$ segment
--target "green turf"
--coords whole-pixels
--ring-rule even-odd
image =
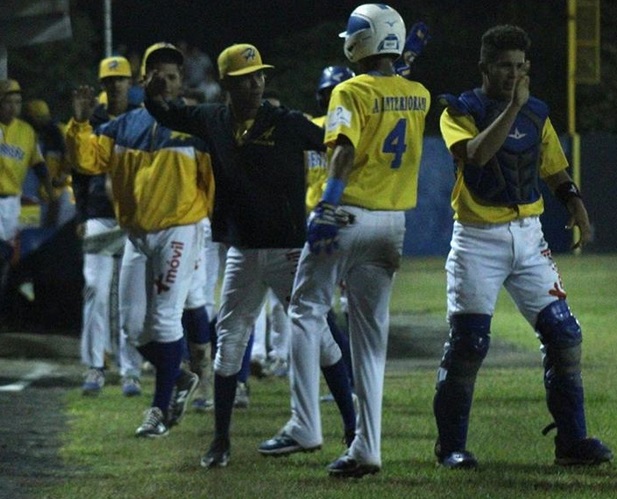
[[[341,423],[333,404],[322,404],[324,447],[320,452],[277,459],[261,457],[255,449],[260,442],[274,434],[289,416],[288,384],[282,379],[251,380],[251,407],[234,412],[231,462],[227,469],[206,471],[199,467],[199,459],[210,441],[214,415],[189,412],[180,426],[174,428],[167,438],[156,440],[135,439],[133,433],[152,394],[152,379],[145,378],[145,395],[130,400],[120,395],[120,386],[107,386],[99,398],[83,398],[77,389],[68,394],[69,432],[65,434],[61,454],[67,465],[67,480],[51,489],[41,490],[41,497],[66,498],[350,498],[524,498],[614,498],[617,493],[617,470],[611,466],[565,469],[552,465],[552,435],[543,437],[540,430],[551,421],[545,407],[538,343],[532,331],[515,310],[506,293],[501,294],[493,328],[494,346],[478,379],[468,444],[482,463],[478,472],[447,471],[436,467],[432,453],[435,431],[431,408],[439,346],[444,336],[445,278],[442,258],[406,260],[397,278],[391,310],[396,321],[397,359],[391,361],[385,383],[383,426],[383,469],[379,474],[358,480],[338,480],[327,477],[325,466],[343,452]],[[582,324],[584,335],[584,376],[589,430],[614,448],[617,444],[617,424],[613,418],[617,402],[617,392],[613,387],[617,375],[616,356],[617,294],[617,255],[595,256],[557,257],[572,307]],[[423,342],[432,344],[421,359],[405,359],[404,348],[412,357]]]

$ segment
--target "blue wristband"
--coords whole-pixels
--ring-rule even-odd
[[[345,188],[345,182],[342,180],[337,178],[329,177],[322,197],[322,201],[326,203],[334,205],[338,205],[342,196],[343,192]]]

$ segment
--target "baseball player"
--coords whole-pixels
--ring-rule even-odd
[[[56,228],[60,227],[75,217],[75,206],[70,174],[66,171],[66,151],[63,128],[66,126],[53,118],[47,102],[41,99],[30,99],[23,104],[23,119],[31,125],[37,134],[40,149],[49,173],[54,190],[54,197],[57,203],[57,210],[55,224]],[[45,210],[48,201],[44,188],[39,188],[38,196],[42,199],[44,203],[41,215],[44,225],[51,226],[46,220],[47,216]]]
[[[306,234],[304,150],[323,149],[323,131],[306,119],[302,113],[274,106],[262,99],[265,83],[264,70],[273,67],[263,63],[258,50],[250,44],[235,44],[226,49],[218,56],[218,68],[223,87],[229,94],[229,104],[206,104],[194,107],[185,107],[166,101],[160,90],[160,78],[153,78],[146,87],[146,108],[164,125],[205,138],[211,144],[216,190],[212,227],[214,241],[229,244],[221,295],[221,307],[218,315],[214,389],[215,403],[215,432],[213,441],[201,461],[202,467],[211,468],[226,466],[230,455],[230,426],[237,379],[252,327],[260,311],[269,286],[283,304],[288,302],[298,259]],[[355,424],[351,392],[339,351],[324,350],[321,357],[322,365],[338,377],[336,394],[349,409],[343,416],[345,426]],[[297,449],[298,443],[287,442]]]
[[[50,201],[49,212],[53,214],[56,208],[55,196],[50,177],[39,147],[34,129],[27,123],[19,118],[22,105],[22,90],[16,79],[0,80],[0,313],[4,311],[4,298],[10,265],[14,252],[14,246],[19,227],[19,215],[21,207],[21,192],[29,168],[32,168],[41,182]],[[53,225],[55,220],[52,214],[48,221]]]
[[[81,342],[81,360],[88,368],[82,390],[83,395],[98,395],[105,384],[105,353],[113,350],[111,346],[111,320],[112,312],[110,305],[115,268],[126,239],[124,232],[119,230],[111,200],[108,195],[106,187],[107,174],[92,175],[80,174],[75,166],[73,173],[73,183],[76,200],[78,232],[85,239],[83,267],[84,283]],[[131,82],[131,70],[129,62],[124,57],[114,56],[100,60],[98,77],[106,96],[106,104],[99,104],[93,111],[89,119],[91,125],[94,130],[127,111],[137,108],[128,104],[128,92]],[[127,396],[139,395],[141,391],[138,379],[124,369],[128,359],[136,358],[135,363],[140,361],[138,353],[120,336],[119,360],[123,394]],[[105,235],[110,236],[105,245],[89,249],[90,242]]]
[[[327,113],[332,92],[336,85],[355,76],[354,72],[350,68],[343,66],[328,66],[322,70],[317,86],[316,97],[318,108],[323,114],[311,120],[316,124],[325,129]],[[308,155],[307,182],[307,194],[306,198],[307,212],[310,213],[317,205],[321,199],[324,187],[328,177],[328,154],[324,152],[310,151]],[[353,377],[348,334],[339,327],[336,314],[332,308],[327,317],[329,327],[342,353],[351,383],[353,387]],[[322,396],[320,400],[327,403],[333,399],[330,394]],[[344,296],[343,285],[340,289],[341,297],[341,305],[343,305]],[[330,157],[333,149],[328,149]]]
[[[328,465],[328,474],[339,477],[357,477],[378,472],[381,467],[381,412],[389,317],[389,302],[394,274],[400,263],[405,227],[405,211],[416,205],[417,184],[425,120],[430,104],[430,94],[422,84],[397,76],[393,63],[403,52],[406,35],[404,22],[398,12],[385,4],[364,4],[351,12],[344,36],[344,54],[363,73],[337,85],[332,92],[326,125],[325,143],[334,149],[329,167],[329,176],[321,199],[309,218],[308,240],[302,252],[290,305],[292,324],[291,352],[292,414],[283,431],[305,448],[321,446],[322,434],[319,406],[318,350],[328,328],[326,319],[337,284],[345,280],[349,306],[349,324],[355,392],[358,398],[359,412],[355,438],[343,456]]]
[[[169,427],[180,419],[188,401],[187,394],[194,390],[198,382],[197,375],[180,369],[183,351],[183,332],[181,318],[203,237],[203,227],[199,224],[209,213],[214,188],[208,148],[204,142],[194,137],[160,126],[144,107],[124,114],[101,127],[94,133],[89,121],[95,102],[93,88],[79,87],[74,94],[74,116],[68,125],[67,146],[80,170],[93,174],[110,173],[115,211],[120,226],[125,229],[134,248],[147,259],[143,280],[132,280],[135,288],[141,287],[146,297],[146,317],[138,337],[131,338],[144,358],[156,368],[154,399],[150,408],[145,412],[143,422],[136,430],[137,437],[160,437],[168,434]],[[156,71],[159,76],[163,94],[170,99],[178,98],[181,88],[182,53],[171,44],[161,42],[148,47],[144,54],[142,65],[146,74]],[[121,272],[121,280],[126,278],[124,267]]]
[[[530,95],[529,61],[526,56],[531,41],[524,29],[502,24],[489,29],[482,37],[479,66],[482,76],[482,86],[457,96],[442,96],[447,107],[442,114],[440,124],[443,137],[456,163],[456,182],[451,195],[455,218],[450,252],[447,259],[447,308],[450,333],[438,373],[434,410],[438,431],[436,454],[439,463],[447,468],[477,468],[478,462],[466,446],[468,426],[476,375],[489,348],[491,321],[500,288],[504,286],[541,341],[544,358],[546,401],[554,422],[549,428],[556,427],[555,462],[560,465],[595,464],[610,460],[613,454],[602,442],[587,436],[581,375],[581,329],[566,300],[566,291],[543,235],[539,217],[544,210],[539,179],[544,180],[554,194],[566,207],[571,216],[569,227],[579,226],[581,236],[575,247],[590,241],[591,227],[579,190],[566,171],[568,164],[550,120],[546,104]]]

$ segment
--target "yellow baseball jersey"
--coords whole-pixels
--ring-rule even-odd
[[[0,123],[0,195],[20,195],[27,174],[28,168],[44,162],[42,155],[37,143],[37,137],[33,128],[23,120],[16,118],[8,125]]]
[[[114,208],[120,227],[150,232],[177,226],[193,224],[211,214],[214,194],[214,182],[209,152],[206,145],[201,139],[160,126],[146,110],[142,108],[124,114],[100,127],[95,135],[90,123],[71,120],[67,133],[67,148],[69,157],[80,172],[88,174],[110,174]]]
[[[305,160],[307,171],[307,181],[306,202],[307,212],[310,212],[318,203],[321,199],[328,175],[328,160],[330,155],[325,152],[317,151],[305,151]],[[323,128],[325,124],[326,115],[310,119],[315,124]],[[328,149],[328,153],[332,153],[332,149]]]
[[[479,203],[472,195],[465,184],[463,176],[464,161],[455,157],[456,169],[456,179],[451,198],[451,205],[454,211],[454,218],[464,223],[493,223],[497,224],[506,223],[515,219],[533,216],[539,216],[544,210],[544,203],[542,197],[532,203],[513,206],[493,206]],[[549,118],[547,118],[542,131],[540,177],[545,178],[567,168],[568,162],[565,156],[557,135]],[[468,115],[454,115],[446,108],[440,117],[440,127],[443,138],[449,151],[458,142],[471,139],[478,135],[479,131],[472,117]]]
[[[416,207],[418,176],[422,150],[425,121],[431,102],[429,91],[421,84],[398,76],[363,74],[340,83],[334,89],[331,97],[326,124],[325,144],[332,148],[338,136],[342,135],[348,138],[355,148],[355,161],[340,203],[378,210],[404,210]]]

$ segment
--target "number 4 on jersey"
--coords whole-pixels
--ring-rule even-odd
[[[405,141],[406,134],[407,120],[403,118],[400,119],[392,130],[385,139],[382,148],[382,152],[394,154],[394,158],[390,166],[393,169],[398,169],[401,165],[402,161],[402,157],[405,152],[407,147]]]

